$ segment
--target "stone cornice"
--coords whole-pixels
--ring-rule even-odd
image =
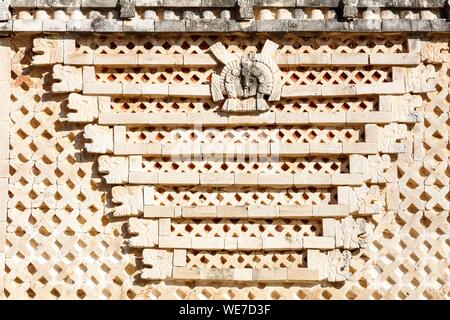
[[[302,0],[177,0],[3,0],[0,3],[0,33],[24,32],[33,33],[72,32],[124,33],[173,32],[178,33],[193,32],[197,33],[270,32],[284,33],[293,32],[355,32],[359,33],[382,32],[450,32],[449,14],[450,8],[447,0],[431,0],[427,1],[411,0],[402,1],[392,0],[328,0],[322,1]]]

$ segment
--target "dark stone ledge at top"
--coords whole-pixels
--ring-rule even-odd
[[[349,21],[327,20],[301,20],[297,19],[281,20],[266,20],[242,22],[233,20],[226,21],[221,19],[209,20],[202,19],[196,20],[164,20],[160,21],[148,20],[141,20],[136,23],[115,19],[93,20],[88,19],[81,21],[60,21],[50,20],[46,21],[30,20],[12,20],[5,22],[0,22],[0,33],[61,33],[70,32],[75,33],[79,32],[92,33],[209,33],[300,33],[316,33],[331,32],[354,33],[418,33],[427,32],[450,33],[450,24],[446,19],[424,20],[411,20],[407,19],[389,20],[361,20]]]
[[[116,8],[118,4],[119,0],[12,0],[11,7],[16,8],[63,8],[74,7],[97,8]],[[169,8],[186,7],[191,7],[226,8],[235,7],[237,0],[137,0],[137,7],[165,7]],[[390,8],[439,8],[445,6],[446,0],[358,0],[358,7],[363,8],[371,7]],[[339,8],[341,0],[254,0],[254,7],[291,7],[326,8]]]

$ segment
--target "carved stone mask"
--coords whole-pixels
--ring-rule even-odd
[[[247,57],[241,60],[241,83],[243,94],[242,92],[242,97],[246,99],[247,98],[255,96],[257,95],[259,85],[259,81],[258,77],[260,73],[258,69],[253,65],[255,58],[254,53],[250,53]]]
[[[212,93],[214,101],[220,101],[225,99],[224,94],[227,96],[223,109],[226,111],[267,111],[269,107],[266,101],[267,97],[271,101],[277,101],[280,99],[281,85],[281,74],[279,68],[273,60],[273,53],[276,48],[276,44],[271,51],[267,50],[262,54],[251,52],[240,57],[228,53],[222,44],[217,44],[211,48],[217,58],[223,62],[225,66],[220,75],[213,74],[212,85]]]

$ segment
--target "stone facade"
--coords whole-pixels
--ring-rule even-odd
[[[450,43],[447,1],[367,1],[249,0],[200,0],[72,1],[15,0],[0,2],[0,89],[6,99],[0,113],[3,134],[0,171],[0,299],[354,299],[449,299],[450,125]]]

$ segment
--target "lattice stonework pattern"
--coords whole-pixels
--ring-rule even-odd
[[[315,37],[292,33],[283,36],[258,34],[156,33],[151,36],[118,34],[81,36],[69,32],[63,35],[20,34],[0,39],[0,88],[5,100],[0,112],[0,243],[0,298],[50,299],[450,299],[450,90],[449,36],[411,36],[401,33],[343,34]],[[273,9],[237,10],[243,20],[263,20]],[[121,17],[139,22],[143,13],[142,8],[129,5],[119,10]],[[343,9],[347,20],[358,16],[358,6]],[[22,23],[24,13],[7,12]],[[313,13],[307,8],[303,14],[331,14],[328,9]]]

